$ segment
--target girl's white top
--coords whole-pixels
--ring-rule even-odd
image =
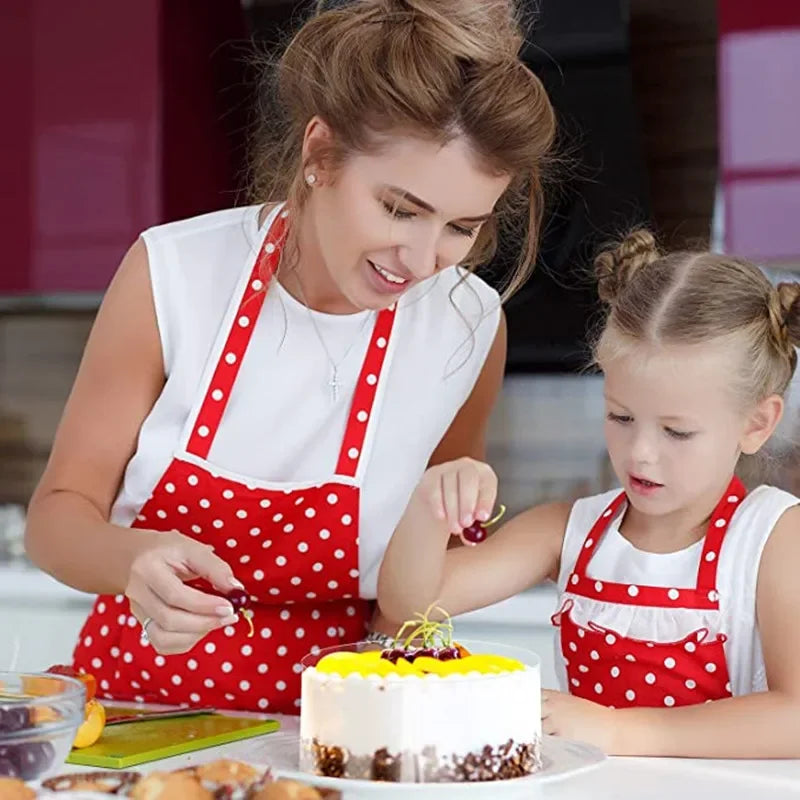
[[[576,501],[570,514],[563,544],[558,584],[560,606],[568,599],[573,601],[571,615],[575,622],[584,626],[590,621],[628,637],[657,642],[675,642],[699,629],[708,628],[710,638],[720,633],[728,636],[724,646],[733,696],[767,690],[766,675],[756,616],[756,589],[761,556],[767,540],[779,519],[786,510],[800,502],[800,498],[774,487],[763,485],[750,492],[735,511],[722,545],[717,571],[718,611],[611,604],[570,593],[567,582],[587,534],[599,516],[618,493],[618,489]],[[677,552],[661,554],[638,550],[620,533],[619,526],[624,514],[625,505],[610,525],[588,565],[587,576],[602,581],[626,583],[640,586],[695,587],[703,540]],[[559,641],[556,636],[556,669],[562,689],[567,692],[567,676]]]

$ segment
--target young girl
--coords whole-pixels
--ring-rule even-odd
[[[405,619],[434,602],[453,615],[494,603],[549,578],[557,581],[561,600],[553,622],[559,629],[557,663],[564,692],[545,691],[542,716],[544,732],[592,742],[612,754],[711,757],[800,757],[800,626],[794,622],[800,610],[800,513],[799,498],[766,484],[748,491],[734,473],[741,460],[760,451],[783,415],[783,396],[796,366],[795,342],[800,341],[800,283],[772,286],[758,268],[744,261],[703,252],[659,253],[651,234],[639,230],[596,260],[600,295],[611,309],[594,351],[604,375],[607,448],[623,491],[531,508],[506,524],[479,546],[446,549],[449,537],[488,519],[496,500],[497,481],[490,467],[467,458],[432,467],[426,473],[390,543],[379,576],[379,604],[388,618]]]

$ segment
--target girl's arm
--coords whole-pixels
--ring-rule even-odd
[[[566,504],[553,504],[536,507],[520,514],[478,546],[464,540],[466,546],[447,550],[448,539],[477,520],[486,522],[494,507],[497,490],[497,477],[488,465],[465,458],[431,468],[426,472],[388,546],[378,578],[378,602],[384,614],[394,620],[408,619],[435,603],[452,616],[497,602],[557,574],[562,541],[570,506]]]
[[[768,540],[760,564],[756,598],[757,618],[767,675],[768,691],[691,706],[676,708],[638,708],[609,710],[588,701],[547,692],[545,730],[573,738],[588,739],[615,755],[661,756],[715,758],[800,758],[800,626],[797,622],[800,611],[800,585],[796,572],[800,559],[800,507],[793,507],[784,513]]]
[[[481,461],[485,459],[486,439],[489,418],[502,384],[506,359],[507,331],[505,313],[501,310],[499,322],[493,343],[487,355],[478,378],[469,396],[457,413],[449,427],[432,454],[427,467],[444,464],[463,457],[470,457]],[[403,619],[392,620],[379,605],[372,620],[371,629],[388,634],[396,632]],[[450,547],[459,545],[458,540],[451,539]]]

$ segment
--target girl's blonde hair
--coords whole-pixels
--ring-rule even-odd
[[[784,395],[794,372],[797,361],[796,347],[800,341],[800,283],[781,283],[775,288],[759,268],[746,260],[702,251],[661,252],[652,234],[642,228],[628,234],[619,245],[600,254],[594,261],[600,298],[608,305],[609,313],[594,346],[595,358],[600,365],[626,344],[698,344],[716,340],[730,342],[737,356],[738,370],[731,378],[743,404],[752,404],[772,394]]]
[[[522,218],[524,244],[519,262],[504,285],[507,297],[526,281],[534,265],[543,206],[542,176],[555,133],[555,114],[540,80],[517,58],[523,40],[512,0],[352,0],[330,9],[320,2],[316,13],[300,28],[273,69],[265,68],[260,94],[260,126],[252,147],[253,195],[258,202],[288,201],[291,208],[302,208],[308,193],[301,156],[305,127],[317,115],[332,129],[334,140],[331,147],[310,157],[334,168],[343,164],[350,154],[379,151],[382,134],[404,133],[443,143],[464,135],[488,173],[510,176],[512,180],[492,219],[483,227],[464,265],[473,268],[489,260],[496,251],[498,224]]]

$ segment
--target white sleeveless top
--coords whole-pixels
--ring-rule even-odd
[[[733,696],[767,690],[766,675],[756,616],[756,591],[761,555],[768,538],[783,513],[800,502],[800,498],[774,487],[762,485],[747,494],[732,516],[719,556],[717,578],[719,594],[719,612],[707,613],[694,609],[649,607],[606,603],[587,597],[568,595],[567,583],[589,530],[604,510],[619,493],[618,489],[576,501],[571,510],[562,547],[558,585],[560,606],[568,596],[572,602],[571,615],[577,624],[585,625],[590,621],[636,639],[660,642],[679,641],[703,625],[714,635],[718,626],[727,637],[724,648]],[[611,522],[589,563],[587,577],[609,582],[666,587],[695,585],[703,545],[703,539],[677,552],[662,554],[638,550],[618,530],[626,505],[621,510]],[[556,636],[556,670],[561,688],[568,692],[567,675],[559,640]]]
[[[359,561],[361,597],[376,597],[377,574],[386,546],[432,454],[476,383],[498,328],[501,306],[498,294],[482,280],[454,266],[412,288],[398,300],[394,331],[388,351],[377,420],[355,478],[361,490]],[[208,459],[223,470],[272,482],[308,481],[333,474],[354,388],[373,328],[375,312],[335,315],[311,311],[273,280]],[[110,519],[119,525],[130,525],[169,464],[199,391],[213,346],[243,274],[251,265],[273,214],[258,228],[259,205],[221,211],[152,228],[141,234],[148,253],[153,294],[167,383],[141,428],[135,453],[129,462]],[[338,365],[339,399],[334,403],[330,385],[332,360]],[[323,336],[331,359],[319,340]]]

